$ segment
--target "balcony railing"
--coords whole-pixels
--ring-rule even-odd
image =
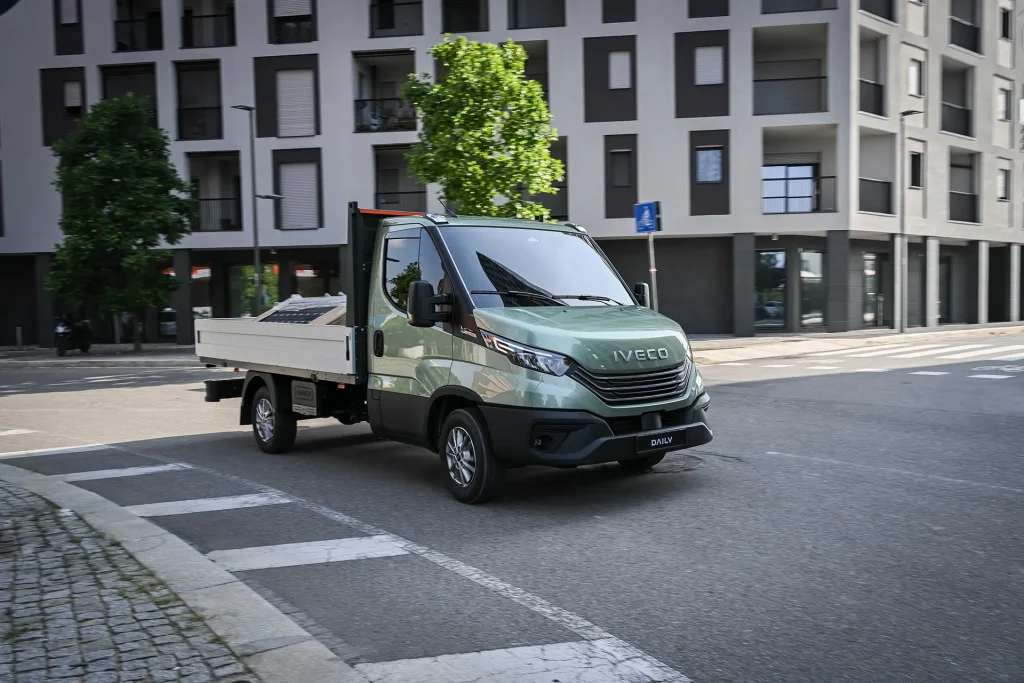
[[[162,22],[160,14],[142,19],[120,20],[114,21],[115,37],[115,52],[121,52],[163,50],[162,33]]]
[[[416,129],[416,115],[415,108],[410,101],[398,98],[389,98],[385,99],[364,99],[355,101],[356,132],[411,131]]]
[[[868,80],[860,79],[859,84],[859,111],[865,112],[881,116],[885,116],[884,101],[885,90],[883,85]]]
[[[859,211],[885,214],[892,214],[892,182],[863,178],[859,178]]]
[[[754,81],[754,115],[771,115],[822,112],[827,110],[827,77],[802,77],[793,78],[758,79]]]
[[[241,200],[237,198],[217,198],[213,199],[198,199],[198,212],[193,221],[192,231],[197,232],[237,231],[242,229],[242,209]]]
[[[234,46],[236,43],[234,13],[194,16],[186,16],[182,18],[182,48],[205,48]]]
[[[966,108],[961,106],[949,103],[942,103],[941,130],[947,132],[953,133],[969,137],[973,136],[972,125],[972,110]]]
[[[410,36],[423,34],[423,23],[422,0],[400,0],[395,2],[385,3],[373,2],[370,7],[370,16],[371,22],[370,37]]]
[[[812,11],[831,10],[837,9],[838,5],[838,0],[761,0],[761,10],[762,14],[767,14]]]
[[[380,192],[376,193],[375,204],[375,208],[383,210],[417,212],[426,212],[426,190],[420,191],[394,192]]]
[[[178,108],[178,136],[180,140],[198,140],[219,139],[223,137],[222,130],[222,118],[221,107],[198,107]]]
[[[893,0],[860,0],[860,9],[890,21],[894,21],[894,13]]]
[[[954,16],[950,17],[950,44],[961,47],[975,53],[981,53],[980,42],[980,32],[979,27]]]
[[[273,21],[274,39],[274,44],[289,44],[311,42],[316,41],[316,29],[313,15],[297,15],[293,16],[275,17]]]
[[[771,179],[762,181],[762,214],[828,213],[838,211],[836,198],[837,186],[837,177],[814,177],[808,178]]]
[[[969,193],[951,191],[949,194],[949,220],[963,222],[978,223],[978,195]]]

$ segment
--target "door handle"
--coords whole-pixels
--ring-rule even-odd
[[[376,330],[374,334],[373,343],[373,352],[375,357],[382,357],[384,354],[384,336],[382,330]]]

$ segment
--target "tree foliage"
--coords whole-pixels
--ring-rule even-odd
[[[168,157],[167,132],[153,126],[152,111],[148,103],[129,94],[123,98],[100,101],[85,115],[71,133],[52,147],[59,163],[54,184],[64,199],[60,224],[64,241],[56,247],[55,263],[47,284],[71,306],[89,305],[113,317],[125,312],[137,313],[149,307],[164,307],[177,283],[164,273],[172,254],[163,247],[176,244],[188,233],[194,209],[190,186],[181,179]]]
[[[412,101],[422,116],[420,140],[407,155],[411,169],[424,183],[440,183],[445,199],[456,203],[461,214],[548,219],[549,209],[526,196],[557,192],[551,184],[564,178],[564,164],[550,156],[550,144],[558,139],[540,84],[525,76],[526,49],[510,40],[502,45],[470,41],[463,37],[453,41],[447,35],[444,41],[432,48],[431,54],[448,72],[436,85],[425,75],[413,75],[403,89],[403,97]],[[503,198],[506,202],[498,206],[494,201]]]

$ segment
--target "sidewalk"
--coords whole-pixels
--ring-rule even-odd
[[[58,357],[54,349],[34,347],[30,348],[0,347],[0,368],[9,367],[67,367],[71,368],[116,367],[203,367],[194,353],[194,346],[167,344],[145,344],[142,353],[135,353],[131,344],[98,344],[93,346],[87,355],[73,350],[63,357]]]
[[[103,683],[180,681],[190,683],[257,681],[241,662],[204,623],[204,618],[191,611],[166,584],[136,561],[120,544],[95,531],[70,510],[58,509],[41,498],[9,483],[0,482],[0,607],[4,615],[0,622],[0,680],[16,683],[66,682]]]

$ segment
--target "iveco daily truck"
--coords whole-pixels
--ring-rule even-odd
[[[367,421],[375,435],[427,448],[438,453],[450,490],[459,501],[477,504],[497,494],[506,468],[534,464],[561,467],[617,462],[628,471],[647,471],[669,452],[709,443],[713,436],[706,416],[710,401],[681,326],[647,307],[646,284],[631,291],[584,228],[570,223],[552,224],[521,220],[390,213],[360,209],[352,203],[343,295],[288,299],[258,318],[196,320],[197,353],[207,365],[247,369],[245,377],[207,382],[207,401],[241,397],[240,423],[252,426],[258,447],[273,454],[290,450],[296,438],[296,420],[332,416],[347,425]]]

